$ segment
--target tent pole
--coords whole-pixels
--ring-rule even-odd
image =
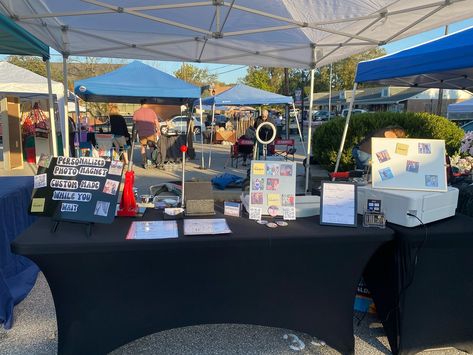
[[[205,170],[204,153],[203,132],[203,128],[206,126],[203,123],[202,103],[202,99],[200,96],[199,100],[200,116],[200,121],[201,127],[200,131],[201,145],[201,164],[200,168]]]
[[[337,157],[337,159],[334,172],[338,172],[339,165],[344,147],[344,145],[348,129],[353,107],[357,85],[355,81],[354,85],[351,99],[350,100],[349,108],[347,116],[340,146]]]
[[[51,72],[50,62],[49,58],[46,62],[47,77],[48,87],[49,112],[50,125],[52,142],[52,152],[53,156],[57,157],[58,156],[57,145],[57,137],[55,121],[54,103],[52,91]]]
[[[213,132],[213,131],[215,128],[215,101],[212,106],[212,117],[210,141],[209,156],[208,167],[209,169],[211,165],[212,151]]]
[[[329,83],[329,93],[328,110],[328,120],[332,119],[331,118],[331,105],[332,87],[332,82],[333,70],[333,66],[334,65],[330,64],[330,68]]]
[[[307,149],[305,157],[305,194],[307,195],[309,191],[309,185],[310,163],[310,155],[312,140],[312,113],[314,106],[314,75],[315,69],[310,69],[310,93],[309,100],[310,98],[309,105],[309,126],[307,130]]]
[[[81,156],[80,155],[80,136],[79,138],[80,132],[80,108],[78,99],[77,95],[74,94],[75,104],[75,111],[76,115],[75,126],[74,141],[73,143],[75,148],[76,156],[77,157]],[[77,144],[76,146],[76,142],[77,140]],[[126,153],[127,152],[123,153],[126,154]]]
[[[302,134],[300,126],[298,119],[298,114],[297,114],[294,102],[293,103],[293,109],[295,113],[296,121],[299,135],[302,146],[304,151],[304,155],[306,155],[306,149],[304,143]]]
[[[65,114],[64,121],[65,119],[64,126],[63,149],[63,154],[65,157],[69,157],[70,150],[69,133],[68,110],[68,79],[67,74],[68,70],[67,61],[67,56],[63,56],[63,77],[64,83],[63,81],[64,89],[64,98]]]

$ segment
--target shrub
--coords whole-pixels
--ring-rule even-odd
[[[344,147],[341,158],[339,170],[350,170],[354,168],[355,164],[351,154],[352,148],[362,140],[370,131],[392,125],[398,125],[404,128],[408,138],[444,139],[448,155],[452,155],[459,149],[461,141],[464,135],[464,131],[454,123],[443,117],[426,113],[406,113],[380,112],[378,113],[369,113],[356,115],[351,118]],[[334,168],[342,136],[345,123],[345,118],[336,118],[318,127],[314,132],[312,145],[314,158],[331,171]]]

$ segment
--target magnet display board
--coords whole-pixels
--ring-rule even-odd
[[[445,160],[445,141],[428,139],[372,138],[372,187],[378,189],[397,189],[431,191],[447,191],[447,182]]]
[[[106,160],[102,158],[82,157],[78,158],[62,157],[50,157],[43,155],[38,163],[38,172],[34,179],[34,187],[32,200],[29,212],[34,215],[50,216],[59,221],[91,222],[102,223],[113,223],[123,169],[123,162]]]
[[[285,162],[277,161],[258,160],[251,162],[250,201],[250,205],[249,218],[258,220],[261,219],[261,215],[280,216],[287,220],[293,220],[296,218],[295,203],[296,179],[296,163],[284,161]]]

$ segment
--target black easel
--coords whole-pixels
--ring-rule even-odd
[[[51,233],[56,233],[60,223],[63,222],[67,222],[72,223],[85,225],[86,227],[86,233],[87,237],[90,237],[92,233],[92,226],[95,224],[92,222],[81,222],[73,221],[57,220],[53,219],[52,222],[50,230]]]

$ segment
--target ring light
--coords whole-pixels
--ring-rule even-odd
[[[261,123],[256,130],[256,137],[257,141],[264,145],[267,145],[274,141],[277,133],[275,125],[273,123],[266,121],[262,123]],[[273,133],[270,139],[266,141],[265,141],[260,137],[259,133],[263,126],[269,126],[269,128],[271,128]]]

